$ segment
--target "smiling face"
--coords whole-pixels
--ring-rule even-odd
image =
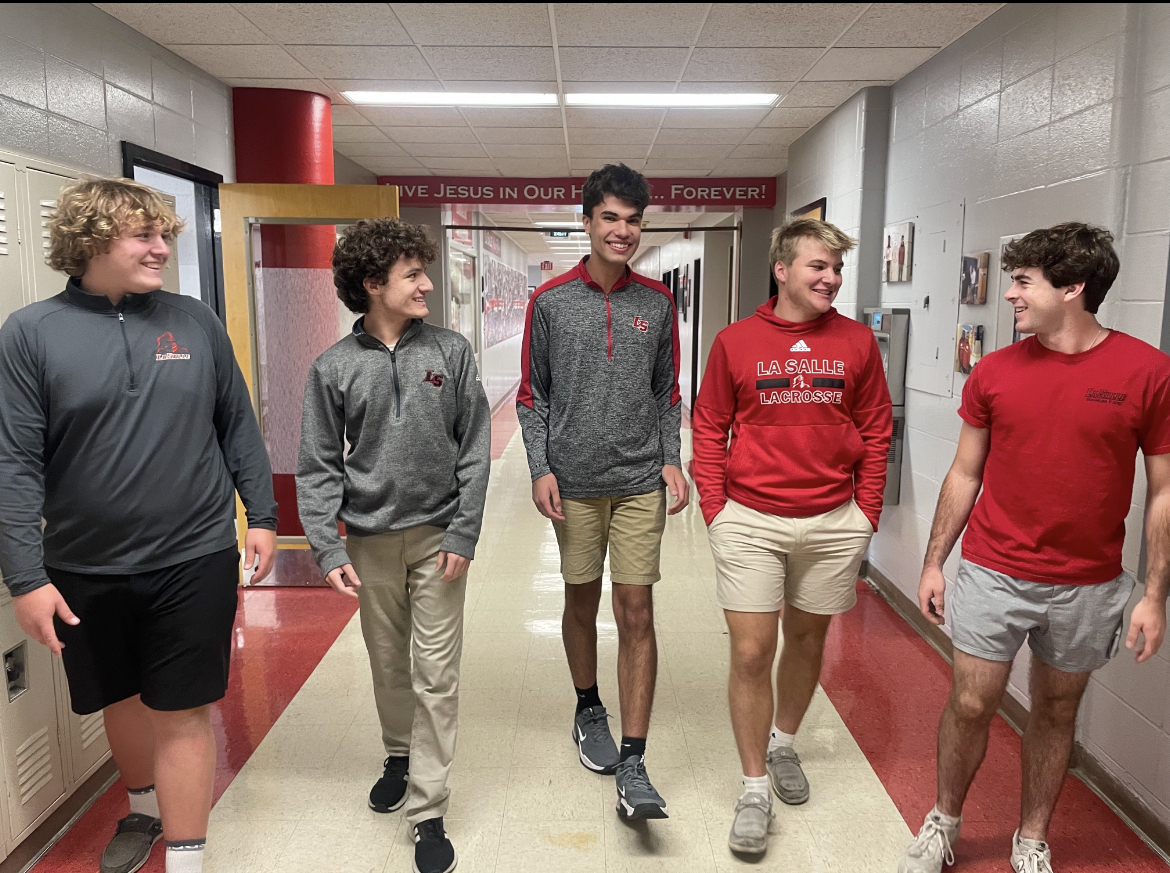
[[[1020,333],[1045,335],[1054,333],[1062,328],[1070,315],[1083,311],[1083,283],[1057,289],[1046,279],[1041,269],[1036,267],[1020,267],[1012,271],[1012,283],[1004,296],[1014,309],[1015,327]]]
[[[773,269],[779,290],[775,312],[779,318],[797,323],[813,320],[828,312],[842,284],[843,257],[841,253],[832,252],[819,240],[811,238],[801,238],[797,244],[797,253],[791,265],[778,261]]]
[[[170,255],[168,243],[158,225],[147,225],[126,231],[112,241],[108,250],[94,255],[90,258],[80,279],[82,287],[98,293],[146,293],[160,289],[163,284],[163,274]]]
[[[425,297],[435,288],[425,272],[425,264],[418,258],[400,257],[390,270],[385,284],[372,279],[365,279],[364,285],[369,295],[370,312],[378,308],[381,314],[396,320],[425,318],[430,313]]]
[[[612,266],[623,267],[627,264],[637,250],[640,242],[642,213],[637,207],[608,193],[599,204],[594,207],[592,216],[583,216],[583,225],[590,238],[592,256]]]

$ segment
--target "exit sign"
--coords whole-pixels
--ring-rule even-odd
[[[551,271],[555,268],[553,262],[549,260],[545,260],[540,263],[540,269],[543,271]]]
[[[570,232],[566,230],[554,230],[549,232],[549,236],[553,238],[569,238]]]

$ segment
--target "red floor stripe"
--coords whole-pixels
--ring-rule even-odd
[[[218,749],[214,796],[217,801],[357,610],[356,601],[339,596],[330,589],[313,588],[241,589],[234,635],[229,686],[226,698],[213,706],[213,723]],[[129,812],[124,787],[120,780],[99,799],[33,869],[39,873],[91,873],[98,869],[100,854],[114,832],[117,820]],[[164,873],[164,853],[156,849],[147,865],[141,869],[146,873]]]
[[[950,690],[951,668],[889,605],[863,583],[858,583],[858,605],[831,625],[821,684],[913,832],[917,831],[934,802],[937,725]],[[1018,824],[1020,797],[1020,738],[998,715],[993,722],[987,757],[971,789],[964,812],[964,831],[955,851],[957,872],[976,873],[1007,871],[1011,837]],[[1055,868],[1063,873],[1116,870],[1139,873],[1167,870],[1165,863],[1081,781],[1068,776],[1049,833]]]

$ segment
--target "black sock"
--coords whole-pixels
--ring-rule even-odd
[[[577,699],[576,712],[579,713],[585,709],[596,706],[602,706],[598,691],[598,687],[595,682],[590,688],[585,689],[575,688]]]
[[[623,735],[619,755],[619,760],[624,761],[633,756],[641,757],[644,756],[646,745],[646,738],[640,738],[628,737]]]

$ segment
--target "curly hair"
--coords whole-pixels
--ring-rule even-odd
[[[769,253],[772,270],[780,261],[790,267],[797,256],[799,240],[810,239],[821,243],[833,254],[844,254],[852,250],[858,242],[832,224],[821,220],[808,218],[801,218],[792,220],[773,230]]]
[[[1005,246],[1001,266],[1006,273],[1019,268],[1038,268],[1050,284],[1056,288],[1063,288],[1084,282],[1083,297],[1085,308],[1089,313],[1096,313],[1119,272],[1120,262],[1112,244],[1114,237],[1108,230],[1078,222],[1067,222],[1048,228],[1035,230]]]
[[[592,218],[594,208],[603,202],[605,196],[609,194],[636,207],[640,212],[644,212],[650,202],[651,196],[650,187],[643,175],[623,164],[607,164],[590,174],[582,189],[583,215]]]
[[[50,242],[46,262],[49,267],[72,277],[81,277],[92,257],[107,252],[114,241],[129,232],[134,233],[146,226],[158,226],[169,245],[184,228],[184,223],[156,191],[138,182],[122,179],[85,179],[63,189],[48,223]]]
[[[439,257],[439,246],[425,226],[405,223],[398,218],[379,218],[360,221],[346,229],[336,243],[332,258],[334,281],[338,297],[349,310],[355,313],[364,313],[369,311],[369,295],[363,283],[367,279],[373,279],[379,284],[387,282],[390,271],[400,258],[419,259],[425,266],[433,263]]]

